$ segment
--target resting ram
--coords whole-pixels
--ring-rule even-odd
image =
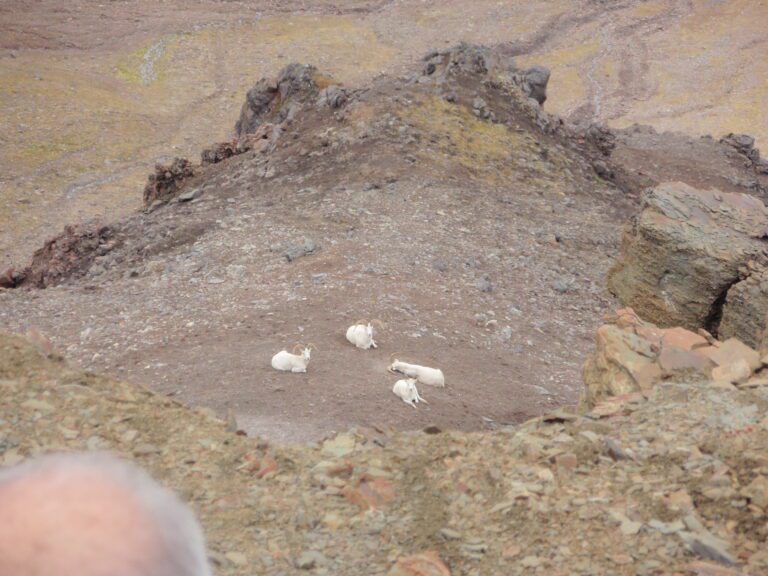
[[[346,337],[349,342],[358,348],[366,350],[372,348],[377,348],[374,338],[374,330],[373,325],[377,324],[383,328],[383,324],[377,320],[370,321],[360,320],[348,328],[346,332]]]
[[[445,387],[445,380],[442,370],[404,362],[393,359],[388,369],[393,372],[398,372],[416,380],[421,383],[432,386],[441,387]]]
[[[393,393],[403,400],[406,403],[415,408],[417,403],[420,402],[428,403],[419,394],[416,385],[416,380],[412,378],[410,379],[397,380],[393,388]]]
[[[311,349],[316,347],[310,343],[301,350],[301,354],[296,354],[283,350],[277,353],[272,357],[271,366],[277,370],[296,373],[305,373],[309,364],[311,355]],[[301,345],[297,345],[293,348],[293,352],[296,352],[297,348],[301,348]]]

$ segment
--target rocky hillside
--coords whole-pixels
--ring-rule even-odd
[[[279,0],[117,0],[106,3],[101,0],[4,0],[0,5],[0,209],[0,270],[19,260],[41,244],[53,230],[98,216],[111,220],[130,213],[141,203],[135,192],[156,160],[194,154],[210,140],[228,137],[243,96],[255,79],[270,75],[292,61],[311,62],[349,85],[364,85],[382,73],[399,75],[429,50],[465,41],[502,46],[523,67],[544,63],[553,73],[548,109],[573,121],[608,123],[617,129],[639,123],[696,135],[753,132],[762,148],[768,147],[768,117],[764,114],[766,66],[768,5],[762,0],[680,2],[676,0],[471,0]]]
[[[293,63],[255,83],[248,92],[231,138],[205,147],[198,158],[177,158],[158,164],[144,186],[141,210],[116,220],[72,224],[43,244],[28,261],[0,274],[0,323],[28,338],[0,335],[0,465],[51,450],[111,450],[135,460],[185,497],[203,520],[217,574],[378,574],[392,576],[523,574],[755,575],[768,573],[768,401],[767,164],[750,136],[696,137],[639,126],[616,130],[597,124],[574,126],[541,108],[552,96],[549,70],[511,59],[509,49],[465,44],[428,53],[405,75],[383,75],[363,87],[347,86],[314,65]],[[392,394],[391,357],[442,368],[447,386],[420,388],[428,403],[409,408]],[[271,354],[299,343],[317,345],[306,374],[281,373],[270,367]],[[376,350],[358,351],[343,338],[347,327],[360,319],[379,320]]]
[[[683,370],[643,390],[610,397],[595,379],[586,390],[591,408],[580,415],[562,408],[519,426],[488,433],[466,434],[430,427],[420,432],[392,434],[383,429],[361,428],[304,446],[287,447],[236,433],[237,423],[220,421],[207,410],[189,410],[175,401],[139,387],[73,369],[54,357],[38,337],[38,348],[20,338],[1,335],[0,348],[0,463],[7,466],[35,453],[61,449],[112,450],[134,460],[175,489],[195,508],[205,527],[215,572],[220,575],[285,574],[376,574],[398,576],[517,574],[678,574],[731,576],[768,573],[768,378],[759,374],[748,380],[725,377],[712,382],[701,373]],[[593,361],[596,365],[633,366],[630,348],[615,356],[630,333],[650,347],[655,329],[624,311],[610,328],[618,333],[611,346],[599,347]],[[682,330],[668,351],[696,340],[696,335]],[[719,360],[727,369],[739,358],[729,353]]]
[[[430,424],[466,430],[494,428],[521,421],[578,398],[581,362],[590,349],[597,317],[614,305],[603,289],[609,265],[619,249],[622,223],[635,211],[642,188],[671,178],[696,186],[708,179],[729,191],[765,198],[764,160],[743,136],[717,141],[636,128],[616,132],[597,126],[577,131],[540,107],[548,93],[545,69],[520,67],[502,51],[464,44],[456,49],[430,52],[407,77],[380,77],[369,89],[344,86],[314,66],[295,64],[254,84],[242,106],[237,139],[205,148],[200,161],[180,159],[157,167],[144,189],[145,210],[118,221],[70,227],[37,251],[30,266],[7,271],[0,282],[11,289],[0,293],[0,320],[11,330],[37,329],[82,366],[138,383],[150,382],[154,390],[215,409],[222,416],[231,409],[247,431],[290,440],[311,439],[356,425],[392,425],[399,429],[417,429]],[[393,402],[387,365],[391,355],[444,369],[448,388],[423,394],[430,404],[415,411]],[[307,376],[282,375],[268,367],[272,354],[301,342],[319,347]],[[365,353],[350,347],[343,337],[346,327],[362,318],[383,320],[379,349]]]

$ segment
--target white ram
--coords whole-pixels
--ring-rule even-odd
[[[346,332],[346,337],[349,342],[358,348],[366,350],[372,348],[378,348],[374,340],[374,331],[373,324],[377,324],[383,328],[383,324],[377,320],[369,321],[361,320],[349,327]]]
[[[311,344],[302,349],[300,354],[294,354],[284,350],[277,353],[272,357],[271,365],[275,370],[286,371],[296,373],[306,373],[311,354],[311,349],[315,347]],[[296,348],[300,348],[299,344],[292,350],[296,351]]]
[[[396,382],[393,388],[393,393],[403,400],[406,403],[415,408],[417,403],[420,402],[428,403],[419,394],[416,385],[416,379],[403,379]]]
[[[439,387],[445,387],[445,381],[443,373],[440,369],[432,368],[404,362],[394,359],[389,367],[390,371],[402,373],[410,378],[416,379],[419,382],[427,385]]]

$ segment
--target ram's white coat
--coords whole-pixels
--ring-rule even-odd
[[[349,342],[358,348],[363,349],[376,348],[377,346],[373,338],[373,327],[371,323],[366,324],[356,324],[349,327],[346,333],[346,337]]]
[[[439,369],[432,368],[404,362],[394,359],[389,368],[392,371],[399,372],[424,384],[439,387],[445,387],[445,382],[443,372]]]
[[[272,357],[271,365],[274,369],[282,371],[288,371],[296,373],[305,373],[310,360],[311,349],[308,347],[303,349],[300,355],[290,353],[285,350],[279,352]]]
[[[428,403],[422,398],[421,398],[416,387],[416,379],[409,379],[407,380],[398,380],[393,387],[393,393],[403,400],[406,403],[415,408],[416,403],[421,402]]]

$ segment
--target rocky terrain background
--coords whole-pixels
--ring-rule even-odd
[[[377,574],[417,576],[463,574],[668,574],[730,576],[768,574],[768,363],[766,266],[768,165],[753,136],[730,129],[712,137],[640,126],[609,128],[587,105],[563,118],[548,111],[556,95],[553,75],[519,51],[541,52],[551,39],[545,35],[528,44],[467,45],[427,51],[397,70],[351,84],[314,65],[296,62],[252,80],[221,138],[212,131],[194,155],[163,158],[135,192],[141,209],[99,220],[68,219],[68,225],[0,273],[0,322],[26,338],[0,334],[0,465],[12,465],[29,456],[53,450],[111,450],[135,460],[184,497],[201,517],[210,543],[210,560],[217,574]],[[725,9],[721,3],[684,8],[658,3],[586,3],[585,17],[551,17],[547,30],[571,31],[612,13],[615,26],[626,9],[656,25]],[[446,388],[420,387],[429,404],[408,408],[390,392],[395,376],[385,371],[393,356],[439,367],[446,373]],[[270,355],[297,342],[317,345],[307,374],[281,374],[269,368]],[[315,4],[322,17],[370,18],[409,4],[359,2],[345,6]],[[381,320],[376,351],[356,351],[342,337],[347,326],[361,318]],[[138,69],[142,86],[151,85],[167,43],[144,51]],[[36,41],[41,49],[64,30],[52,19]],[[141,3],[115,3],[115,11],[141,21]],[[88,46],[108,49],[95,20]],[[13,23],[9,43],[31,38],[27,28]],[[227,3],[221,10],[232,17],[257,5]],[[173,3],[159,8],[158,21],[174,24]],[[748,11],[735,1],[727,12],[737,20]],[[191,7],[187,25],[210,16]],[[298,6],[274,3],[270,17]],[[705,19],[707,37],[717,37],[713,19]]]
[[[141,204],[136,194],[155,161],[194,155],[211,140],[227,139],[246,90],[260,77],[269,76],[292,61],[311,63],[352,86],[362,86],[382,73],[401,74],[430,49],[441,49],[461,41],[501,45],[523,68],[539,62],[553,70],[548,109],[576,122],[601,121],[620,128],[636,122],[695,135],[748,132],[765,148],[768,128],[762,109],[767,96],[764,22],[768,20],[768,2],[761,0],[681,2],[674,0],[532,0],[504,2],[443,0],[413,1],[357,0],[298,2],[211,0],[180,1],[124,0],[113,1],[7,0],[0,5],[0,217],[0,270],[25,258],[56,229],[98,216],[108,221],[131,212]]]
[[[465,45],[427,55],[405,78],[384,76],[368,88],[340,87],[330,75],[312,66],[296,64],[257,82],[249,92],[236,127],[241,137],[205,148],[199,162],[180,159],[156,169],[144,189],[145,210],[119,221],[73,226],[43,245],[28,268],[5,272],[6,285],[22,287],[0,293],[0,320],[18,333],[34,327],[83,366],[138,383],[151,382],[154,390],[213,408],[223,417],[231,409],[246,431],[288,440],[307,440],[356,425],[388,425],[408,429],[431,424],[467,430],[490,429],[528,419],[553,406],[578,400],[581,367],[601,315],[614,305],[604,289],[606,272],[619,249],[622,225],[637,208],[641,191],[651,183],[672,178],[697,185],[706,179],[761,204],[767,181],[761,156],[719,140],[663,134],[641,127],[615,133],[597,126],[581,130],[544,111],[531,95],[548,93],[535,72],[516,67],[503,50]],[[423,396],[431,403],[415,412],[391,401],[392,376],[385,370],[392,355],[445,370],[449,387]],[[268,366],[272,354],[301,342],[319,347],[307,376],[281,375]],[[343,337],[347,327],[361,318],[382,320],[378,349],[365,353],[350,347]],[[649,142],[672,142],[675,153],[662,158],[648,157]]]

